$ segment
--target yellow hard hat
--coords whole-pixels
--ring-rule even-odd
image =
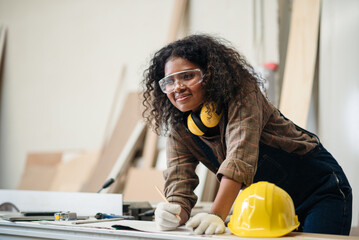
[[[293,201],[287,192],[272,183],[262,181],[253,184],[241,192],[235,201],[232,215],[228,224],[230,231],[234,234],[241,237],[279,237],[287,234],[295,229],[297,229],[299,225],[298,219],[295,213]]]

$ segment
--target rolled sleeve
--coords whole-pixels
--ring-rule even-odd
[[[220,179],[223,176],[225,176],[232,179],[237,182],[241,183],[245,186],[249,186],[253,181],[253,176],[255,175],[256,169],[251,165],[250,165],[243,161],[237,161],[225,160],[221,165],[217,173],[217,177]]]
[[[253,181],[257,166],[259,150],[259,142],[263,124],[263,107],[257,97],[257,91],[253,91],[247,95],[244,99],[231,102],[228,109],[228,123],[225,134],[226,134],[226,143],[227,147],[226,158],[222,163],[217,173],[217,177],[225,176],[243,184],[244,186],[249,186]]]

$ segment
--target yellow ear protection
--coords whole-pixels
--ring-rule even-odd
[[[212,128],[216,127],[218,124],[222,115],[222,113],[221,108],[216,108],[216,105],[213,103],[206,104],[205,102],[202,107],[200,111],[200,112],[191,112],[187,118],[187,126],[188,128],[193,134],[201,136],[205,134]]]

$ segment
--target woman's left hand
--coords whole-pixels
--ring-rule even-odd
[[[193,229],[196,234],[205,234],[209,235],[216,234],[220,234],[224,232],[225,230],[225,225],[223,220],[218,216],[214,214],[208,213],[199,213],[196,215],[187,222],[186,227]]]

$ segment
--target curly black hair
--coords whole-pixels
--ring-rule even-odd
[[[239,52],[234,49],[229,42],[221,38],[202,34],[200,35],[191,35],[171,43],[156,52],[151,60],[148,68],[144,72],[144,78],[142,83],[144,88],[143,97],[144,110],[142,115],[149,126],[152,127],[157,134],[165,133],[174,125],[182,122],[183,117],[183,113],[173,106],[166,94],[161,91],[158,81],[164,77],[165,71],[165,64],[169,59],[177,57],[183,58],[199,66],[205,74],[202,84],[204,91],[204,99],[208,102],[213,102],[217,104],[225,104],[238,95],[244,97],[251,87],[261,85],[260,77],[254,72],[253,68]]]

